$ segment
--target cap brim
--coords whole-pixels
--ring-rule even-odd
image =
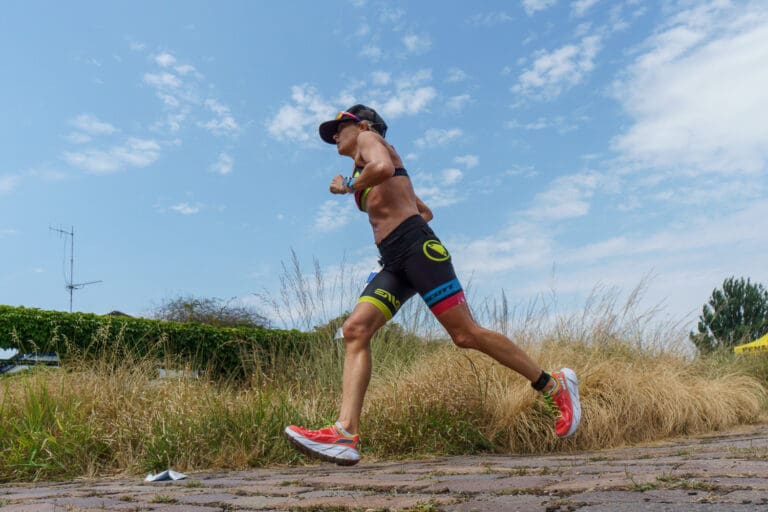
[[[334,135],[336,134],[338,125],[346,119],[336,120],[327,121],[322,123],[319,128],[319,132],[321,139],[327,143],[332,144],[336,144],[334,139]]]

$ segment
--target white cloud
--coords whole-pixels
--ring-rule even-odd
[[[430,208],[434,209],[449,206],[460,202],[462,200],[457,197],[456,191],[450,187],[442,186],[423,186],[417,188],[415,192]]]
[[[216,118],[201,124],[201,126],[217,135],[228,135],[237,134],[240,130],[240,126],[234,118],[228,106],[222,105],[217,99],[207,99],[204,103],[205,107],[216,115]]]
[[[19,232],[15,229],[9,228],[4,228],[0,229],[0,238],[2,238],[16,235]],[[0,193],[2,189],[0,187]]]
[[[180,100],[175,96],[158,91],[157,95],[162,101],[165,106],[173,109],[178,108],[181,104]]]
[[[633,125],[613,140],[613,146],[622,156],[640,166],[674,170],[684,170],[693,176],[703,173],[746,173],[755,175],[765,170],[768,153],[768,132],[765,121],[768,117],[766,86],[768,80],[768,10],[763,3],[736,7],[720,2],[681,12],[666,28],[645,42],[645,52],[637,57],[615,88],[616,96],[633,121]]]
[[[177,71],[176,72],[183,76],[193,73],[194,73],[198,72],[194,66],[187,64],[176,66],[173,68]]]
[[[461,170],[456,168],[450,168],[444,170],[441,172],[443,183],[447,185],[453,185],[462,180],[463,174]]]
[[[505,12],[501,11],[496,12],[480,13],[472,15],[468,20],[470,24],[477,26],[493,26],[513,21],[515,19]]]
[[[432,44],[429,36],[425,35],[410,34],[403,37],[402,41],[409,53],[420,55],[427,52],[430,50]]]
[[[524,9],[529,16],[533,15],[535,12],[544,10],[552,6],[556,3],[556,0],[522,0],[522,4]]]
[[[130,138],[124,145],[114,148],[113,152],[118,158],[129,166],[136,167],[145,167],[153,163],[159,156],[159,151],[160,147],[158,143],[153,140],[140,139],[136,138]]]
[[[462,156],[458,156],[454,158],[454,162],[458,164],[462,165],[469,169],[476,167],[479,163],[479,159],[476,155],[468,154]]]
[[[98,174],[105,174],[115,172],[122,168],[122,162],[114,155],[109,151],[105,151],[93,149],[89,149],[81,152],[64,152],[64,159],[71,165],[91,173]]]
[[[459,68],[455,68],[448,69],[448,76],[445,80],[450,83],[466,81],[469,78],[466,72]]]
[[[293,86],[291,97],[293,103],[281,106],[275,116],[267,122],[268,132],[275,138],[281,140],[308,141],[317,137],[316,132],[317,126],[336,111],[333,104],[322,98],[314,87],[306,84],[299,86]]]
[[[201,211],[202,205],[198,203],[192,205],[186,202],[183,202],[169,207],[169,209],[175,212],[179,213],[183,215],[190,215],[198,213]]]
[[[221,175],[227,175],[231,173],[233,169],[234,165],[234,160],[228,153],[222,152],[215,163],[211,165],[210,170],[217,173]]]
[[[521,128],[527,130],[539,130],[544,129],[550,126],[550,122],[546,118],[540,117],[535,120],[526,123],[522,123],[516,120],[510,121],[506,123],[507,128],[516,129]]]
[[[768,242],[761,230],[754,228],[756,220],[768,217],[768,201],[763,199],[746,205],[729,214],[702,211],[700,215],[652,226],[656,231],[627,233],[602,237],[586,244],[557,241],[552,236],[552,230],[539,223],[515,223],[493,235],[467,242],[448,240],[447,245],[452,251],[459,276],[471,273],[479,281],[492,282],[495,287],[506,281],[514,283],[518,296],[527,294],[533,298],[555,291],[560,298],[566,293],[587,297],[598,283],[604,289],[615,287],[629,292],[651,276],[652,282],[643,304],[647,306],[664,305],[663,314],[674,320],[692,321],[713,288],[729,275],[751,276],[755,281],[767,279],[763,257],[768,249]]]
[[[154,60],[159,66],[163,67],[167,67],[171,66],[176,63],[176,58],[171,54],[167,52],[163,52],[154,56]]]
[[[370,26],[368,23],[362,22],[364,23],[360,23],[356,31],[355,30],[355,35],[358,37],[364,38],[370,34]]]
[[[422,112],[437,95],[435,88],[428,84],[431,80],[431,70],[420,70],[399,77],[393,81],[396,85],[393,92],[391,87],[378,91],[372,91],[369,104],[377,110],[386,119],[397,117],[405,114],[412,115]]]
[[[376,80],[382,81],[386,79],[395,86],[388,85],[379,89],[365,88],[366,97],[358,97],[357,89],[363,89],[364,83],[353,83],[333,100],[323,98],[315,87],[307,84],[291,87],[291,101],[281,106],[273,117],[266,122],[267,130],[274,138],[282,140],[307,141],[317,139],[317,127],[320,123],[329,119],[339,110],[353,103],[363,103],[374,108],[387,120],[404,115],[414,115],[424,111],[437,94],[433,86],[427,85],[431,78],[431,72],[427,70],[420,70],[395,79],[382,72],[376,76]]]
[[[14,175],[2,175],[0,178],[0,194],[6,194],[11,192],[17,187],[21,180],[20,176]]]
[[[371,78],[374,85],[388,85],[391,80],[391,74],[387,72],[380,71],[376,71],[370,74]]]
[[[405,16],[406,12],[402,9],[383,8],[381,12],[379,17],[381,22],[390,24],[395,25]]]
[[[62,181],[68,177],[67,173],[61,171],[44,165],[40,167],[29,169],[24,175],[50,182]]]
[[[517,222],[506,227],[495,234],[470,240],[448,241],[448,247],[452,250],[459,275],[493,276],[498,281],[498,272],[531,268],[538,268],[550,264],[552,260],[554,241],[539,225],[523,222]]]
[[[152,88],[164,107],[163,118],[151,125],[151,130],[176,136],[189,123],[217,135],[236,136],[241,132],[241,128],[230,108],[217,98],[209,96],[206,99],[200,91],[204,89],[213,90],[213,86],[207,83],[204,76],[193,65],[181,62],[169,50],[151,56],[151,62],[160,69],[156,72],[148,72],[143,75],[143,83]]]
[[[161,89],[179,89],[182,85],[182,81],[174,74],[167,72],[163,72],[159,73],[145,73],[143,79],[146,84]]]
[[[750,203],[737,211],[726,215],[706,215],[672,225],[665,226],[657,232],[645,234],[628,234],[599,241],[568,252],[563,261],[594,261],[648,253],[653,253],[657,259],[669,254],[707,251],[717,247],[741,247],[758,243],[764,246],[765,238],[761,230],[754,228],[754,223],[768,215],[768,202],[764,200]]]
[[[504,172],[504,176],[508,176],[528,178],[534,177],[538,175],[538,171],[532,166],[528,165],[515,165]]]
[[[436,90],[430,86],[412,88],[402,87],[398,86],[397,90],[395,94],[384,100],[381,105],[375,107],[385,117],[397,117],[404,114],[413,115],[422,111],[437,95]]]
[[[590,205],[589,200],[600,183],[601,176],[594,172],[587,172],[578,174],[561,176],[553,181],[547,190],[535,196],[533,206],[527,210],[527,214],[533,219],[542,221],[553,220],[559,220],[584,216],[589,213]]]
[[[175,133],[181,130],[184,122],[187,118],[189,114],[189,108],[184,108],[179,111],[174,112],[170,113],[166,116],[165,122],[165,126],[169,129],[171,133]]]
[[[463,131],[459,128],[447,129],[442,129],[430,128],[425,132],[424,136],[416,140],[415,143],[419,148],[429,148],[433,147],[444,146],[453,141],[459,138],[463,135]]]
[[[450,97],[446,100],[446,107],[451,110],[457,111],[463,109],[471,99],[471,96],[468,94],[463,94]]]
[[[344,198],[348,200],[329,199],[323,203],[315,217],[314,229],[322,233],[325,233],[339,230],[349,223],[354,212],[353,204],[350,198]]]
[[[71,124],[83,132],[92,135],[106,135],[111,134],[117,131],[115,127],[108,123],[100,121],[97,117],[89,114],[81,114],[72,120]]]
[[[374,61],[378,61],[383,56],[383,52],[380,47],[373,45],[365,45],[359,54],[360,56]]]
[[[577,0],[571,3],[571,7],[572,13],[577,17],[582,17],[590,8],[596,4],[600,0]]]
[[[127,167],[146,167],[152,164],[159,158],[160,146],[156,141],[147,139],[130,138],[122,145],[112,147],[106,150],[90,149],[78,152],[65,152],[63,157],[70,165],[94,174],[106,174],[116,172]]]
[[[543,99],[556,97],[562,92],[580,83],[586,74],[594,69],[594,60],[600,48],[601,42],[600,36],[586,36],[577,44],[569,44],[551,52],[540,51],[535,54],[535,60],[531,68],[520,74],[517,84],[512,88],[513,92],[524,95],[537,96]]]
[[[66,140],[73,144],[82,144],[90,142],[93,139],[88,135],[77,132],[73,132],[65,136]]]
[[[526,122],[522,122],[515,120],[510,121],[505,124],[509,129],[522,129],[530,131],[537,131],[551,128],[562,134],[578,129],[580,123],[588,120],[587,118],[574,115],[569,116],[556,116],[552,118],[543,117],[539,117],[531,121]]]

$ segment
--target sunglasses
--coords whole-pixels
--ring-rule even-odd
[[[341,120],[347,118],[356,122],[361,122],[361,119],[359,118],[355,115],[351,113],[345,111],[341,111],[336,115],[335,120]]]

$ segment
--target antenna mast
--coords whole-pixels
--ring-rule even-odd
[[[74,283],[74,229],[72,225],[69,232],[61,228],[48,228],[51,230],[58,233],[62,236],[70,236],[70,268],[69,279],[65,280],[66,285],[65,287],[69,293],[69,312],[72,313],[73,301],[73,290],[80,289],[87,285],[103,282],[101,280],[78,283]]]

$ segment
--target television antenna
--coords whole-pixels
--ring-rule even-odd
[[[69,278],[64,280],[66,284],[65,288],[69,291],[69,312],[72,313],[73,297],[73,291],[81,289],[88,285],[102,282],[101,280],[78,283],[74,283],[74,229],[71,225],[69,232],[61,228],[62,227],[56,228],[50,227],[49,229],[60,234],[60,236],[70,236],[70,265]]]

